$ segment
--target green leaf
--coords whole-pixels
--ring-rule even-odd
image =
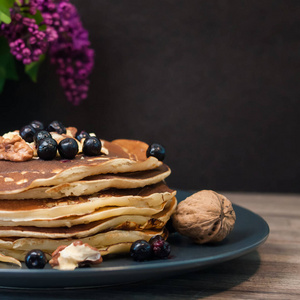
[[[45,55],[44,54],[40,56],[39,60],[31,63],[32,64],[26,65],[25,66],[25,73],[30,77],[33,82],[37,82],[37,79],[39,68],[41,64],[45,59]]]
[[[39,25],[39,30],[43,31],[47,29],[47,26],[44,24],[40,25],[42,23],[43,19],[41,12],[38,10],[37,10],[35,15],[30,14],[27,12],[22,13],[24,14],[23,15],[27,17],[35,20],[37,24],[38,25]],[[23,8],[25,12],[25,9],[27,10],[27,8]]]
[[[9,79],[18,80],[18,76],[15,63],[15,60],[13,56],[10,52],[10,48],[7,41],[4,37],[0,37],[0,94],[3,90],[6,79]]]
[[[40,31],[44,31],[48,28],[47,27],[44,23],[43,25],[40,25],[39,28]]]
[[[11,19],[9,11],[8,12],[8,13],[4,11],[0,11],[0,22],[5,22],[3,23],[9,24],[11,21]]]
[[[32,18],[35,19],[37,24],[39,25],[43,20],[43,18],[40,11],[38,10],[37,10],[35,15],[32,15]]]
[[[13,7],[14,3],[14,0],[0,0],[0,23],[3,22],[7,24],[9,24],[11,21],[10,11],[9,9]]]
[[[17,72],[15,60],[12,54],[10,54],[8,60],[6,68],[6,79],[17,80],[19,79],[18,73]]]
[[[2,55],[4,52],[9,51],[9,46],[7,41],[6,38],[2,37],[0,37],[0,54]]]
[[[37,10],[35,15],[33,15],[27,12],[23,13],[24,16],[35,20],[38,26],[43,20],[43,18],[40,11],[38,10]]]
[[[0,78],[4,78],[5,80],[6,76],[6,72],[5,67],[0,65]]]
[[[18,80],[18,76],[16,68],[15,60],[13,56],[10,52],[10,49],[7,41],[4,37],[0,37],[0,78],[16,80]]]
[[[7,79],[4,78],[0,78],[0,94],[2,92],[5,84],[5,80]]]

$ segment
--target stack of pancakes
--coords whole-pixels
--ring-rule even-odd
[[[176,206],[175,192],[165,184],[164,179],[170,175],[170,168],[154,157],[146,157],[147,144],[139,141],[127,140],[117,140],[110,142],[102,140],[102,155],[90,157],[79,154],[72,160],[64,160],[59,157],[50,161],[45,161],[35,157],[29,161],[22,162],[0,161],[0,253],[10,256],[20,260],[24,260],[26,253],[33,249],[39,249],[43,251],[49,256],[59,245],[68,245],[76,240],[80,240],[100,250],[102,255],[113,253],[128,252],[132,243],[137,240],[142,239],[148,240],[156,234],[167,236],[165,226]]]

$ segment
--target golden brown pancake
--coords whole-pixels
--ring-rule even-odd
[[[150,170],[135,172],[130,172],[114,174],[100,174],[84,178],[79,181],[65,183],[51,187],[41,187],[30,189],[20,193],[12,194],[0,194],[0,199],[6,199],[4,200],[13,199],[45,199],[49,198],[56,199],[62,198],[68,196],[74,196],[89,195],[108,188],[129,189],[143,187],[147,185],[151,185],[159,182],[165,179],[171,173],[170,168],[164,164],[157,168]]]
[[[113,245],[128,243],[132,243],[137,240],[143,239],[148,240],[155,235],[161,235],[165,237],[167,236],[167,232],[164,230],[146,230],[142,231],[112,230],[107,232],[98,234],[84,238],[80,239],[83,243],[87,243],[93,247],[104,250]],[[70,238],[66,239],[59,239],[37,238],[0,238],[0,250],[3,254],[7,254],[10,250],[17,251],[29,251],[33,249],[39,249],[49,254],[56,250],[58,246],[63,245],[68,245],[79,239],[74,239]]]
[[[67,197],[60,199],[45,199],[39,200],[35,199],[21,200],[0,200],[0,226],[12,226],[21,225],[45,227],[71,226],[83,223],[87,223],[119,215],[130,214],[135,214],[151,215],[157,213],[163,209],[167,201],[174,197],[176,192],[167,187],[165,183],[161,182],[154,185],[136,189],[111,189],[99,192],[91,196]]]
[[[131,245],[134,241],[141,239],[148,240],[153,236],[159,234],[167,238],[165,226],[176,207],[177,202],[175,197],[176,193],[165,184],[164,179],[170,175],[170,169],[154,157],[147,158],[146,153],[148,145],[140,141],[126,140],[117,140],[110,142],[102,140],[104,154],[94,157],[89,157],[79,154],[72,160],[66,160],[59,158],[47,162],[38,158],[23,162],[0,161],[0,253],[24,260],[26,253],[33,249],[39,249],[45,252],[49,258],[51,254],[58,246],[67,245],[79,239],[100,250],[102,255],[128,252]]]
[[[146,152],[148,145],[140,141],[126,140],[118,140],[112,142],[102,141],[104,147],[108,150],[108,154],[94,157],[89,157],[79,154],[73,160],[56,159],[48,161],[42,160],[38,158],[22,162],[15,162],[0,160],[0,168],[1,172],[0,179],[0,194],[16,194],[35,187],[59,185],[63,183],[76,181],[86,177],[99,174],[133,172],[154,169],[163,164],[154,157],[146,158]]]
[[[96,221],[86,224],[81,224],[70,227],[46,227],[24,226],[0,226],[0,237],[17,237],[48,238],[52,239],[65,238],[81,238],[94,235],[101,232],[107,232],[113,230],[156,230],[162,229],[163,227],[169,219],[176,206],[176,199],[174,198],[168,201],[164,208],[161,212],[148,216],[143,216],[141,210],[141,215],[119,215],[106,219]]]

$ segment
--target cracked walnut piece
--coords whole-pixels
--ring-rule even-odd
[[[195,193],[178,204],[177,208],[172,218],[174,228],[180,233],[191,238],[195,243],[202,244],[209,242],[220,242],[230,233],[234,226],[236,218],[236,216],[231,203],[226,197],[213,191],[205,190]]]
[[[8,134],[4,136],[0,136],[0,159],[1,159],[18,162],[22,161],[26,161],[32,159],[34,153],[31,147],[16,133],[17,134]]]

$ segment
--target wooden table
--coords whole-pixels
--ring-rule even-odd
[[[270,227],[270,235],[266,243],[257,250],[237,259],[217,265],[208,269],[187,274],[159,280],[133,284],[123,286],[92,289],[49,291],[34,291],[0,290],[0,300],[15,299],[108,299],[200,299],[204,298],[211,299],[300,299],[300,195],[256,194],[224,193],[233,203],[243,206],[262,216],[268,223]]]

